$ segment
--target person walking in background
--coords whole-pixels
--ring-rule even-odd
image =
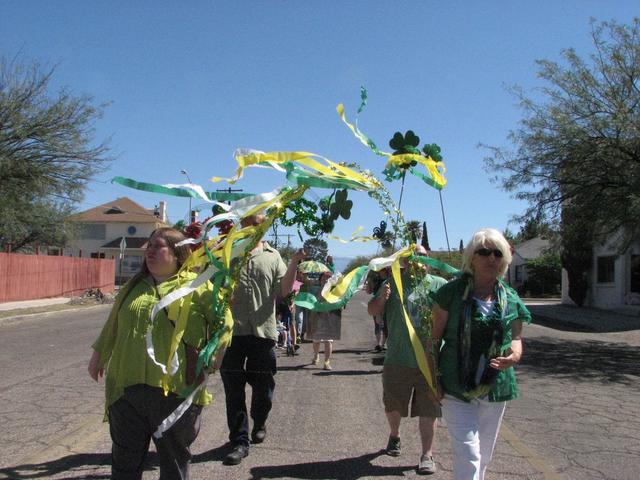
[[[294,318],[295,320],[297,337],[296,342],[297,346],[301,344],[306,332],[306,328],[305,319],[308,318],[308,309],[293,304],[294,312]],[[305,273],[297,271],[296,276],[296,280],[294,283],[294,288],[295,290],[297,285],[297,292],[308,292],[310,289],[310,283]]]
[[[223,462],[228,465],[238,465],[249,454],[249,425],[245,389],[247,382],[252,389],[250,413],[253,423],[251,434],[251,443],[262,443],[267,435],[266,421],[272,406],[272,400],[275,387],[276,361],[275,346],[279,336],[276,327],[275,302],[277,294],[285,298],[292,290],[298,263],[306,255],[301,249],[293,255],[288,267],[282,262],[279,252],[261,240],[250,253],[247,263],[240,271],[234,292],[232,304],[233,328],[233,339],[225,355],[220,371],[224,386],[229,436],[232,449]],[[264,215],[254,215],[242,219],[241,227],[256,226],[264,221]]]
[[[504,236],[496,229],[486,228],[475,233],[465,248],[462,259],[463,276],[446,285],[432,295],[435,302],[433,336],[445,341],[438,360],[443,392],[443,412],[452,442],[454,476],[456,480],[483,480],[493,453],[507,401],[515,399],[518,393],[514,367],[522,357],[522,324],[530,322],[531,316],[515,291],[506,285],[502,279],[512,259],[511,248]]]
[[[400,427],[401,419],[410,415],[419,417],[419,428],[422,447],[422,454],[417,468],[418,474],[428,474],[435,473],[436,467],[433,457],[433,448],[436,431],[437,418],[442,417],[439,401],[432,393],[418,365],[400,300],[398,288],[393,278],[387,278],[381,285],[376,296],[368,302],[368,313],[377,317],[385,315],[389,332],[382,376],[383,386],[383,400],[390,431],[386,451],[389,456],[399,456],[401,452]],[[421,341],[434,379],[436,370],[432,359],[436,353],[435,348],[431,341],[431,301],[428,293],[436,290],[446,283],[446,279],[428,274],[425,267],[413,262],[404,262],[401,275],[405,306],[414,329]],[[417,246],[415,254],[426,255],[426,250],[421,246]]]
[[[312,365],[318,365],[320,360],[320,344],[324,343],[324,370],[333,370],[330,362],[333,349],[333,341],[341,339],[341,309],[337,309],[326,312],[310,312],[308,319],[307,334],[307,338],[313,341],[313,349],[314,353]],[[322,288],[331,276],[331,272],[324,272],[320,278],[320,288]],[[320,296],[319,291],[317,296]]]
[[[93,345],[93,351],[88,368],[90,376],[96,381],[106,372],[105,390],[106,398],[105,408],[112,440],[112,479],[140,479],[149,444],[153,438],[159,458],[161,478],[189,478],[190,446],[199,433],[201,407],[210,402],[211,396],[204,388],[196,395],[193,403],[175,423],[158,438],[154,434],[162,423],[185,400],[178,393],[194,383],[198,352],[207,342],[207,332],[219,327],[212,304],[212,287],[208,282],[193,292],[185,331],[176,353],[179,363],[178,372],[169,379],[167,396],[163,390],[164,373],[161,368],[147,353],[146,334],[153,327],[152,343],[158,359],[166,359],[171,345],[176,319],[169,317],[169,308],[159,309],[152,325],[151,312],[159,300],[197,276],[193,273],[177,273],[191,252],[189,246],[175,246],[186,237],[172,227],[155,230],[149,238],[141,270],[121,290],[98,339]],[[227,344],[231,334],[231,324],[223,325],[222,345]],[[214,363],[218,364],[225,351],[222,347]]]
[[[374,334],[376,338],[376,345],[373,350],[376,352],[381,352],[386,350],[386,341],[388,336],[388,332],[384,312],[380,315],[372,315],[374,322]],[[388,269],[385,268],[377,272],[370,271],[366,282],[366,292],[375,296],[377,295],[379,289],[388,276]]]

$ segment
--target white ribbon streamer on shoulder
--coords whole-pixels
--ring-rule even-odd
[[[161,368],[163,374],[167,374],[167,366],[156,359],[155,350],[153,343],[153,331],[155,324],[155,319],[158,312],[169,305],[194,291],[209,280],[218,270],[217,266],[211,265],[188,285],[175,290],[164,297],[155,305],[151,313],[151,326],[148,330],[145,337],[146,343],[147,353],[154,364]],[[179,364],[178,355],[173,355],[171,362],[171,368],[169,372],[172,376],[178,372]]]

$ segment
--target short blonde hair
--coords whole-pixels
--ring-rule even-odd
[[[473,256],[477,250],[490,244],[494,245],[496,249],[500,250],[504,256],[500,260],[500,278],[506,273],[512,260],[511,246],[502,233],[495,229],[491,228],[484,228],[475,232],[465,248],[462,258],[462,270],[467,273],[473,274],[472,262]]]

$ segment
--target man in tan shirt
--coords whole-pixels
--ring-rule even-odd
[[[225,354],[220,370],[225,392],[229,440],[233,448],[223,462],[228,465],[238,465],[249,453],[249,425],[245,389],[247,383],[252,387],[251,404],[249,413],[253,421],[251,436],[252,443],[262,443],[266,436],[266,421],[272,405],[272,399],[275,386],[276,360],[275,346],[277,341],[275,310],[275,300],[277,295],[286,296],[292,291],[298,263],[306,255],[302,249],[294,254],[288,267],[283,262],[278,251],[262,241],[251,251],[247,264],[241,269],[234,292],[232,311],[234,322],[233,339]],[[241,225],[245,227],[259,224],[265,219],[261,214],[243,219]]]

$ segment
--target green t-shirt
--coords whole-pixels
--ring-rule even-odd
[[[460,278],[450,282],[432,294],[433,301],[449,314],[443,337],[443,344],[439,358],[438,366],[441,377],[441,382],[444,392],[464,401],[469,401],[464,394],[464,389],[461,385],[459,363],[459,328],[461,320],[463,303],[462,299],[466,285],[465,278]],[[501,347],[502,353],[510,347],[512,337],[511,326],[512,322],[517,321],[524,323],[530,323],[531,315],[514,290],[505,285],[507,297],[507,306],[503,321],[503,339]],[[489,401],[496,402],[515,399],[518,395],[518,391],[514,367],[498,372],[494,385],[489,394]],[[488,329],[487,318],[476,308],[472,319],[471,338],[471,350],[474,346],[474,335],[484,335]]]
[[[391,282],[391,294],[385,305],[384,312],[388,330],[387,349],[384,364],[404,366],[412,368],[419,368],[417,363],[396,286],[392,279],[388,279],[383,283]],[[446,280],[440,277],[426,274],[417,285],[412,285],[411,279],[404,269],[401,274],[405,304],[409,316],[416,332],[420,338],[424,347],[427,339],[425,335],[429,329],[431,302],[429,293],[436,290],[446,283]],[[376,291],[376,296],[382,292],[382,286]]]

